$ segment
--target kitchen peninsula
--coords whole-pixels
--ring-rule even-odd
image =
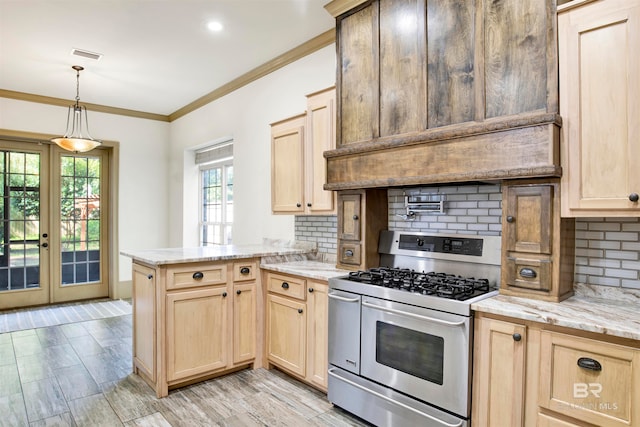
[[[133,259],[133,358],[134,372],[142,377],[155,390],[158,397],[167,396],[169,388],[188,384],[251,366],[255,368],[263,366],[264,294],[261,284],[260,264],[263,260],[268,263],[296,260],[302,263],[316,254],[315,244],[304,242],[286,242],[265,240],[263,244],[247,245],[223,245],[195,248],[172,248],[141,250],[125,250],[120,253]],[[337,271],[324,274],[341,274]]]

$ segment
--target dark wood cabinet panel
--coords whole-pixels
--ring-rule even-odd
[[[338,130],[337,141],[343,144],[370,140],[379,136],[378,110],[379,102],[379,67],[378,32],[379,28],[378,19],[378,2],[370,3],[341,19],[339,25],[341,35],[338,40],[338,53],[339,69],[337,81],[337,90],[340,94],[338,101]]]
[[[514,1],[490,0],[485,2],[484,21],[486,116],[489,118],[547,109],[547,50],[550,48],[547,29],[549,25],[548,18],[547,2],[539,0],[522,0]]]
[[[427,4],[427,64],[428,80],[427,127],[432,128],[471,121],[475,119],[476,83],[474,64],[475,60],[475,2],[464,0],[429,0]]]
[[[427,128],[425,109],[426,105],[426,67],[425,54],[426,50],[425,23],[425,0],[389,0],[380,3],[380,129],[380,136],[395,135]]]

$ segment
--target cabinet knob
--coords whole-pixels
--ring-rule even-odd
[[[243,292],[241,290],[237,290],[236,293],[238,295],[239,295]]]
[[[514,341],[518,342],[521,341],[522,337],[521,334],[517,333],[514,333],[512,336]]]
[[[601,371],[602,367],[600,363],[596,360],[590,358],[582,357],[578,359],[577,364],[581,368],[593,371]]]
[[[352,219],[354,220],[358,220],[359,219],[358,215],[353,215]]]
[[[513,223],[515,220],[515,218],[514,217],[509,215],[509,216],[506,217],[506,221],[509,223]]]
[[[204,275],[202,272],[195,272],[192,277],[196,280],[200,280],[203,279]]]
[[[287,289],[289,288],[289,284],[287,282],[283,282],[281,286],[282,286],[283,289]]]
[[[312,205],[312,203],[307,203],[307,207],[311,207]]]
[[[246,275],[250,273],[250,268],[248,267],[243,267],[240,269],[240,273],[243,275]]]
[[[222,295],[222,297],[227,297],[227,292],[223,292]]]
[[[296,206],[296,207],[300,208],[302,206],[301,203],[297,203]]]
[[[634,203],[639,201],[640,197],[637,193],[631,193],[629,196],[629,200]]]
[[[309,288],[308,291],[309,293],[313,293],[314,291],[314,289],[313,288]]]
[[[154,277],[152,276],[154,275],[150,274],[146,276],[148,277],[147,278],[150,280]]]
[[[48,247],[48,243],[45,242],[44,244],[43,242],[41,246],[44,248],[47,248]]]
[[[354,255],[354,254],[353,250],[346,250],[345,252],[345,256],[348,257],[353,257]]]
[[[303,313],[303,309],[301,308],[299,308],[298,311],[299,314],[302,314]]]

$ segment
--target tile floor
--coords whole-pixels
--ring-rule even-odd
[[[0,426],[108,426],[363,426],[367,424],[332,406],[323,394],[299,382],[276,370],[246,370],[173,391],[165,399],[157,399],[154,392],[138,377],[131,373],[131,315],[122,316],[0,334]]]

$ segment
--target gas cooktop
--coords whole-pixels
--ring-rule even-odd
[[[348,280],[372,285],[401,290],[409,292],[462,301],[481,295],[494,290],[490,285],[488,279],[463,277],[458,275],[434,272],[419,272],[404,268],[381,267],[362,271],[349,272]]]

